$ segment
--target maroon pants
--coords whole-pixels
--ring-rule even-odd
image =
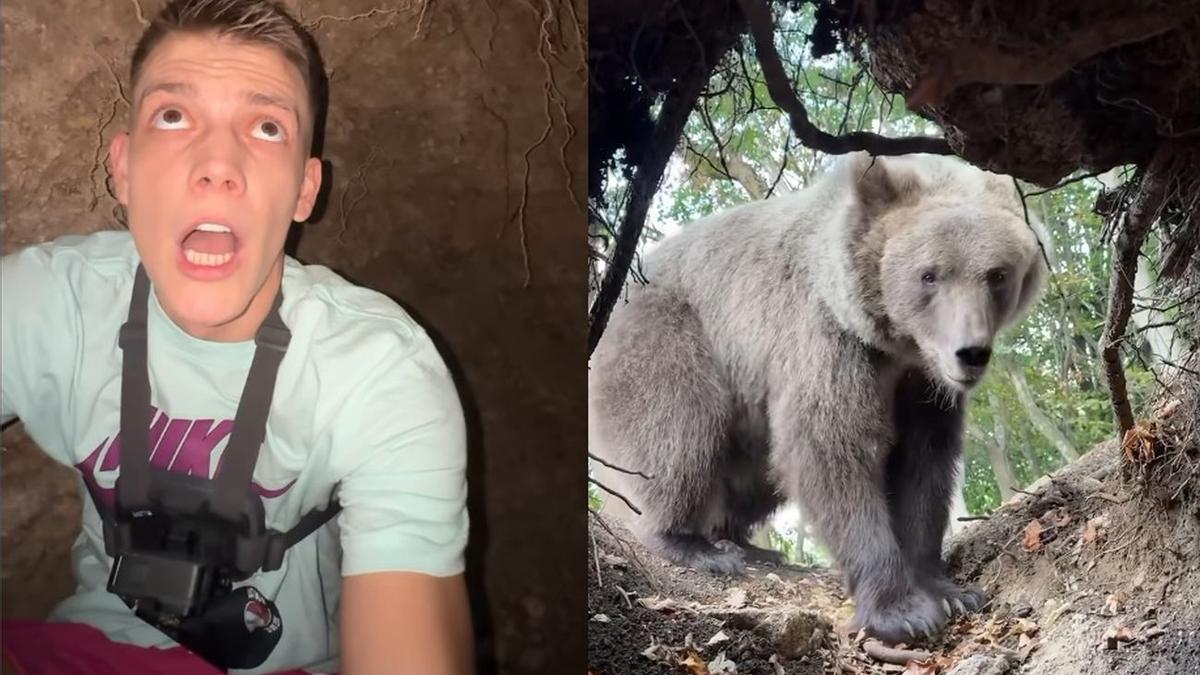
[[[18,675],[128,675],[133,673],[148,675],[224,675],[221,671],[180,646],[166,649],[136,646],[112,641],[99,630],[85,624],[13,619],[0,620],[0,651]],[[288,670],[274,675],[308,675],[302,670]]]

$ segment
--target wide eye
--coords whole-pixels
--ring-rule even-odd
[[[282,142],[285,138],[285,133],[282,125],[270,118],[266,118],[256,122],[252,129],[251,135],[259,139],[274,142]]]
[[[935,272],[931,271],[927,271],[922,274],[921,278],[922,282],[926,285],[934,285],[937,281],[937,276]]]
[[[1004,285],[1007,280],[1008,276],[1007,270],[1000,268],[996,268],[989,271],[986,278],[989,285],[994,287]]]
[[[156,112],[151,121],[151,123],[155,128],[169,130],[188,129],[188,124],[183,112],[176,108],[170,107],[165,107]]]

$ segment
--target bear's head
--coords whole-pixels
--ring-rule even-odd
[[[892,336],[911,346],[930,377],[952,390],[965,391],[977,384],[986,370],[998,331],[1018,319],[1041,297],[1048,271],[1050,243],[1043,227],[1027,215],[1011,178],[994,175],[949,158],[925,156],[890,158],[858,156],[850,161],[860,215],[860,247],[854,253],[857,269],[877,279],[874,302]]]

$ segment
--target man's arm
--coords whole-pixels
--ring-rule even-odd
[[[395,331],[364,335],[355,339],[355,373],[369,366],[367,375],[354,378],[353,394],[345,400],[338,423],[331,426],[333,469],[339,476],[337,496],[343,508],[338,520],[343,554],[340,614],[341,672],[345,675],[468,675],[474,667],[471,625],[463,573],[469,523],[466,507],[466,433],[460,402],[451,378],[433,344],[419,329],[401,328]]]
[[[410,572],[378,572],[344,577],[342,585],[341,616],[341,674],[348,675],[394,674],[399,675],[466,675],[473,672],[473,642],[467,596],[463,575],[440,577]]]

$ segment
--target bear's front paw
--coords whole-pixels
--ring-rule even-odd
[[[952,614],[943,606],[942,599],[924,588],[914,587],[906,593],[898,596],[895,600],[860,604],[855,613],[852,625],[856,630],[862,628],[869,634],[888,642],[912,642],[915,638],[935,636],[945,625]]]
[[[938,576],[923,581],[922,585],[934,595],[939,598],[945,611],[955,617],[961,616],[978,610],[983,607],[986,599],[982,590],[975,586],[961,587],[955,584],[945,577]]]

